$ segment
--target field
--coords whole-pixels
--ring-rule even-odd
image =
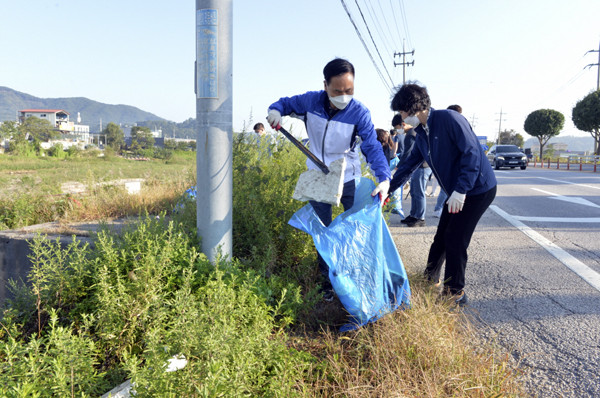
[[[116,156],[99,157],[95,156],[60,159],[52,157],[34,157],[0,156],[0,206],[0,229],[11,229],[33,224],[55,221],[66,222],[115,218],[147,212],[152,213],[171,210],[184,191],[195,183],[195,152],[178,152],[168,160],[153,159],[145,161],[126,159]],[[143,178],[142,189],[139,195],[130,195],[121,187],[109,184],[113,181],[132,178]],[[69,193],[62,185],[76,182],[85,188],[84,193]]]

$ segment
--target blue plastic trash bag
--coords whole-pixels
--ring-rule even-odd
[[[329,227],[325,227],[309,203],[295,213],[288,224],[311,235],[318,251],[329,267],[329,278],[336,293],[350,317],[350,322],[342,327],[342,331],[351,330],[378,319],[382,316],[402,306],[409,306],[410,289],[406,272],[387,225],[383,219],[379,197],[372,198],[370,194],[375,187],[374,182],[366,178],[357,179],[355,199],[353,207],[335,218]]]
[[[196,199],[197,192],[196,191],[196,186],[192,186],[186,190],[176,205],[174,210],[177,212],[185,207],[185,203],[189,202],[190,201],[195,201]]]

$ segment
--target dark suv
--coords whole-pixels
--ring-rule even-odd
[[[526,169],[528,162],[527,156],[515,145],[495,145],[488,151],[487,156],[491,164],[497,171],[501,167],[508,167],[512,168],[519,167],[523,170]]]

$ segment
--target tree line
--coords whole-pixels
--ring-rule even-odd
[[[540,145],[540,159],[543,159],[543,148],[553,136],[557,136],[564,127],[565,117],[561,112],[551,109],[539,109],[529,114],[524,123],[524,129],[528,134],[537,138]],[[579,101],[573,108],[571,117],[576,128],[582,131],[589,132],[595,140],[594,151],[595,155],[600,155],[600,89],[592,92]]]

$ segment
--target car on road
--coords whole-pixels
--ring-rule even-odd
[[[520,167],[522,171],[526,169],[528,162],[527,155],[520,150],[516,145],[493,145],[487,153],[487,157],[491,165],[497,170],[503,167],[509,167],[512,169],[516,167]]]

